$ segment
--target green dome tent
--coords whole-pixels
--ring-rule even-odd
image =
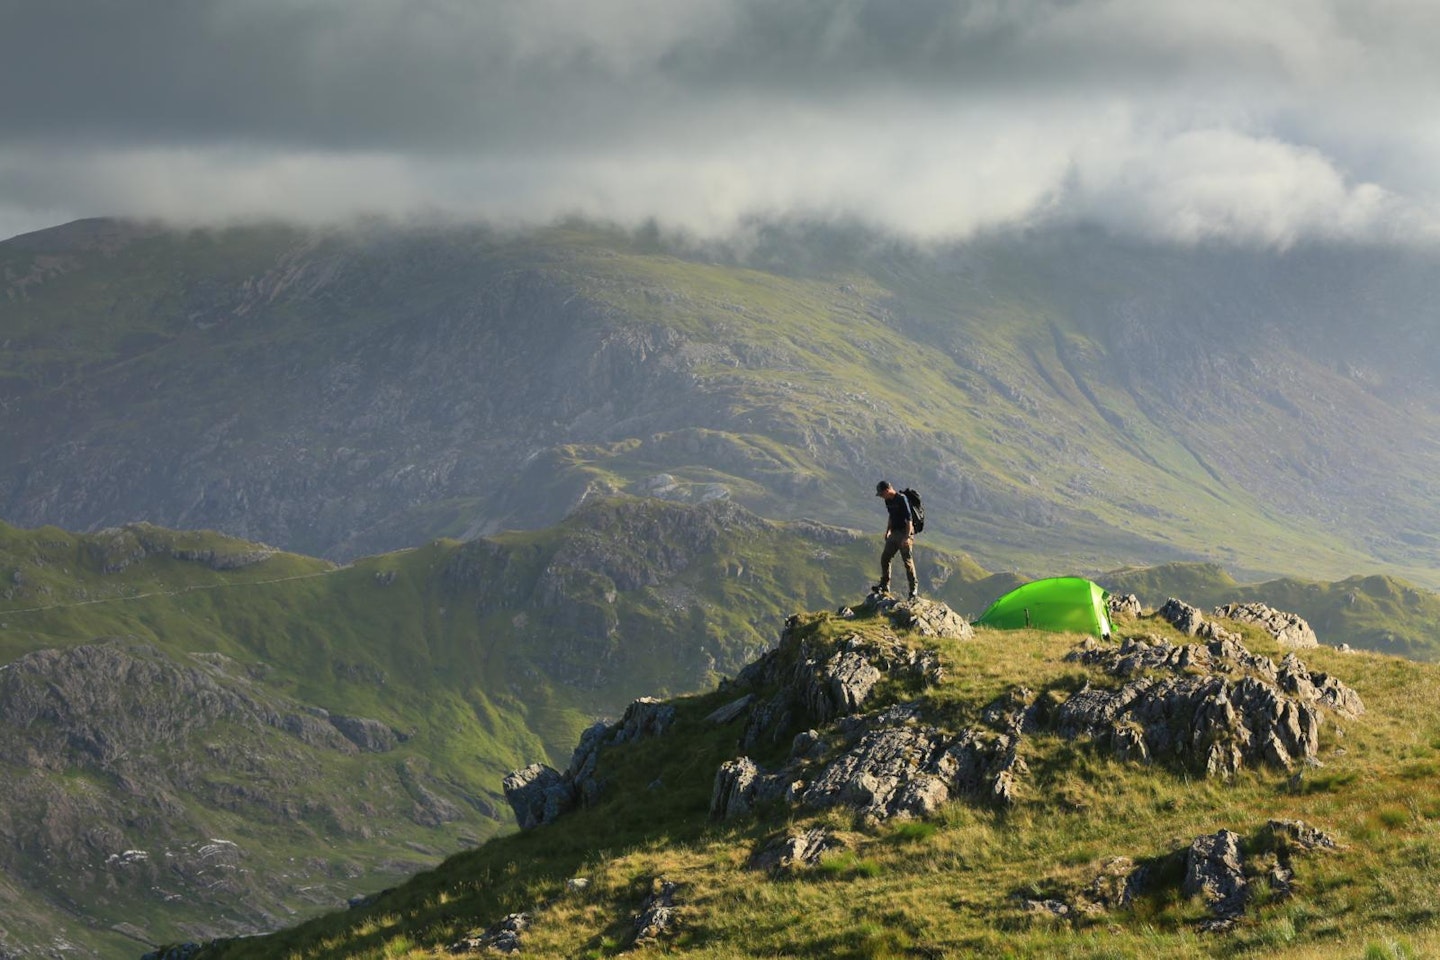
[[[1030,628],[1060,632],[1086,633],[1103,638],[1109,637],[1112,631],[1107,604],[1108,593],[1100,586],[1086,579],[1074,577],[1062,577],[1038,580],[1023,585],[994,601],[973,624],[1002,629]]]

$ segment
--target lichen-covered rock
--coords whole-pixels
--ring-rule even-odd
[[[1276,610],[1263,603],[1253,602],[1249,603],[1232,603],[1215,608],[1213,616],[1226,618],[1234,621],[1256,625],[1264,629],[1283,646],[1299,649],[1319,646],[1318,638],[1308,623],[1296,614]]]
[[[954,735],[920,722],[913,707],[898,706],[872,717],[852,716],[835,725],[844,745],[826,760],[823,740],[812,734],[797,739],[790,762],[778,772],[765,772],[745,756],[725,763],[718,769],[712,794],[711,815],[721,820],[750,812],[759,801],[783,797],[790,803],[816,810],[842,806],[871,821],[931,816],[946,801],[968,795],[999,804],[1013,803],[1016,779],[1026,771],[1018,750],[1019,736],[965,729]]]
[[[712,799],[710,805],[710,814],[713,819],[724,820],[747,814],[752,810],[757,786],[762,774],[759,768],[748,756],[723,762],[717,771],[712,789]]]
[[[1188,636],[1195,636],[1205,621],[1199,609],[1172,597],[1157,610],[1157,615],[1168,622],[1182,633]]]
[[[753,853],[747,866],[753,870],[779,872],[817,864],[826,852],[843,847],[843,843],[825,828],[818,827],[794,834],[787,834],[774,838]]]
[[[637,947],[655,943],[664,938],[674,934],[678,919],[677,884],[664,878],[655,878],[651,885],[651,891],[642,904],[640,911],[633,920],[634,935],[631,946]]]
[[[1318,764],[1319,729],[1325,709],[1353,717],[1365,709],[1357,693],[1334,678],[1310,671],[1291,653],[1279,667],[1230,640],[1214,641],[1207,645],[1178,645],[1152,638],[1151,642],[1131,638],[1117,647],[1088,642],[1072,653],[1070,658],[1102,668],[1114,677],[1133,678],[1114,690],[1087,685],[1056,708],[1054,722],[1062,736],[1087,736],[1110,747],[1120,758],[1147,762],[1168,760],[1209,776],[1232,776],[1241,766],[1263,764],[1289,770],[1296,763]]]
[[[924,817],[933,813],[950,797],[950,786],[939,765],[946,746],[933,729],[905,726],[880,728],[864,735],[855,746],[827,764],[802,793],[802,802],[813,809],[843,805],[865,816],[877,819]]]
[[[1110,595],[1107,600],[1108,613],[1113,620],[1117,618],[1134,619],[1139,618],[1143,612],[1141,602],[1135,594],[1129,594],[1124,596]]]
[[[917,598],[913,600],[896,602],[890,611],[892,621],[900,628],[907,629],[927,638],[972,639],[974,635],[973,627],[966,620],[943,603]]]
[[[1119,856],[1110,858],[1103,863],[1099,872],[1082,893],[1080,898],[1083,903],[1093,909],[1104,910],[1115,910],[1129,908],[1143,885],[1146,874],[1130,857]]]
[[[743,751],[786,736],[796,723],[822,724],[862,709],[878,683],[885,679],[899,679],[922,686],[931,686],[943,680],[943,670],[935,650],[912,648],[892,635],[873,638],[854,633],[831,641],[797,637],[788,629],[777,649],[769,652],[741,673],[735,683],[757,687],[780,685],[777,693],[753,707],[739,745]]]
[[[1245,874],[1239,836],[1230,830],[1222,830],[1217,833],[1196,838],[1187,851],[1182,892],[1186,897],[1202,897],[1213,917],[1221,921],[1233,921],[1243,913],[1249,893],[1249,884]]]
[[[531,925],[534,919],[527,913],[512,913],[483,932],[467,936],[449,946],[449,952],[458,954],[484,951],[503,954],[521,953],[521,936]]]

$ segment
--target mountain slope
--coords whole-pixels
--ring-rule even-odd
[[[1429,584],[1440,547],[1434,492],[1436,387],[1433,264],[1424,257],[1319,249],[1281,255],[1137,249],[1101,236],[1074,235],[991,240],[931,253],[857,236],[766,236],[743,258],[575,226],[514,236],[478,228],[310,234],[279,227],[183,232],[91,220],[1,243],[0,435],[13,455],[0,464],[0,514],[15,523],[87,529],[144,518],[168,526],[206,526],[341,560],[431,539],[551,524],[589,497],[622,490],[693,501],[726,496],[767,516],[873,526],[872,484],[885,475],[919,487],[933,504],[932,539],[973,553],[989,566],[1099,570],[1121,564],[1203,558],[1238,570],[1334,578],[1374,566]]]
[[[778,654],[799,658],[786,669],[750,671],[729,689],[671,702],[674,719],[648,737],[602,749],[597,773],[602,785],[594,803],[546,825],[488,843],[356,908],[272,936],[208,945],[201,958],[429,957],[479,953],[488,938],[517,933],[523,954],[603,957],[624,952],[639,934],[656,936],[663,950],[688,956],[939,957],[1396,957],[1428,955],[1440,942],[1431,861],[1440,811],[1432,801],[1440,720],[1425,690],[1435,683],[1434,666],[1315,648],[1300,659],[1361,691],[1350,712],[1322,709],[1312,765],[1255,765],[1228,778],[1199,774],[1165,755],[1147,765],[1098,739],[1065,732],[1066,705],[1119,685],[1114,674],[1068,657],[1080,638],[1056,634],[978,631],[973,639],[901,638],[902,646],[937,652],[945,677],[929,687],[897,679],[863,696],[855,713],[806,725],[807,716],[746,747],[757,714],[772,692],[763,677],[800,676],[826,658],[890,648],[884,618],[795,617]],[[837,806],[806,806],[858,736],[890,721],[920,736],[929,726],[1012,731],[1022,759],[1008,806],[976,795],[951,796],[920,817],[859,815],[879,795],[880,779],[850,793]],[[726,762],[745,753],[768,770],[798,759],[816,777],[738,814],[727,813]],[[1283,650],[1248,630],[1243,642],[1261,657],[1225,649],[1273,672]],[[1184,641],[1156,620],[1133,624],[1160,652]],[[1234,842],[1226,867],[1206,860],[1207,842]],[[1200,652],[1177,674],[1197,683],[1206,675]],[[746,691],[756,698],[739,713],[712,714]],[[763,857],[787,837],[794,862]],[[1139,675],[1152,685],[1170,674],[1152,666]],[[1238,886],[1226,891],[1207,885],[1226,877]]]
[[[557,527],[460,543],[445,541],[340,566],[209,533],[179,533],[141,524],[86,535],[0,526],[0,865],[9,882],[5,950],[27,956],[55,935],[98,956],[132,956],[135,944],[265,931],[379,888],[508,827],[512,819],[498,788],[505,771],[539,758],[561,764],[584,725],[639,696],[703,689],[773,645],[775,624],[797,607],[826,607],[862,595],[875,560],[878,538],[809,522],[776,524],[721,500],[697,506],[624,498],[590,502]],[[1323,639],[1435,657],[1433,595],[1399,582],[1242,585],[1213,567],[1120,571],[1101,579],[1113,590],[1191,597],[1205,604],[1255,598],[1314,617]],[[1019,582],[1012,573],[990,574],[968,559],[926,545],[918,553],[925,592],[972,616]],[[1363,599],[1305,607],[1306,597],[1347,598]]]
[[[700,689],[770,645],[769,628],[798,596],[812,603],[855,592],[873,564],[873,546],[847,531],[814,524],[775,525],[723,501],[699,506],[633,500],[593,502],[556,528],[460,543],[444,541],[342,567],[207,533],[177,533],[142,524],[86,535],[0,526],[0,859],[11,889],[2,948],[26,957],[54,935],[97,956],[132,956],[138,943],[263,931],[384,885],[496,832],[511,821],[498,787],[503,772],[537,756],[558,757],[595,716],[613,713],[641,693]],[[930,551],[923,570],[935,586],[985,576],[967,560]]]

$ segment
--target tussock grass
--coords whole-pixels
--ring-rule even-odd
[[[403,920],[366,950],[385,950],[402,935],[414,940],[408,957],[441,957],[447,943],[514,910],[540,908],[524,949],[535,956],[611,956],[626,944],[630,922],[655,877],[679,883],[683,932],[662,951],[696,957],[914,957],[1113,958],[1292,957],[1301,960],[1431,956],[1440,946],[1440,806],[1434,802],[1440,710],[1432,695],[1437,668],[1371,655],[1319,649],[1302,654],[1311,667],[1331,671],[1361,691],[1369,712],[1359,720],[1325,721],[1321,768],[1294,777],[1279,771],[1245,771],[1230,782],[1199,780],[1168,768],[1126,764],[1045,733],[1027,738],[1023,753],[1030,769],[1017,804],[1006,811],[957,800],[929,820],[867,828],[839,810],[808,816],[780,810],[758,820],[717,824],[706,817],[713,767],[733,754],[733,730],[710,729],[699,720],[729,696],[720,692],[677,701],[681,719],[670,736],[614,749],[604,759],[609,788],[603,802],[544,829],[492,841],[383,898],[373,909]],[[1227,935],[1198,933],[1205,908],[1179,895],[1182,852],[1194,837],[1224,828],[1240,832],[1251,846],[1269,818],[1301,818],[1339,838],[1344,848],[1297,858],[1294,891],[1287,898],[1257,879],[1247,917]],[[1015,684],[1045,692],[1108,679],[1062,660],[1079,638],[1038,632],[978,632],[975,640],[938,643],[950,678],[924,695],[927,709],[947,723],[969,722],[988,701]],[[1023,900],[1072,899],[1116,855],[1149,863],[1159,880],[1129,909],[1094,917],[1055,918],[1025,912]],[[361,955],[342,931],[369,929],[357,918],[339,914],[273,937],[233,943],[215,956],[324,958]],[[746,869],[749,853],[775,832],[823,824],[836,832],[845,845],[809,869],[772,877]],[[805,621],[816,637],[882,629],[878,623],[818,616]],[[564,880],[576,875],[591,881],[582,892],[566,892]],[[664,789],[646,790],[659,775]]]

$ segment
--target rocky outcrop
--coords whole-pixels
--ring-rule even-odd
[[[1116,619],[1138,619],[1143,613],[1141,602],[1135,594],[1126,595],[1110,595],[1107,600],[1107,608],[1112,621]]]
[[[973,629],[968,622],[944,603],[921,598],[902,600],[884,594],[870,593],[861,605],[861,609],[881,613],[888,617],[896,628],[907,630],[926,638],[973,639]]]
[[[651,889],[633,920],[633,937],[630,946],[636,948],[656,943],[673,935],[678,925],[678,884],[662,877],[656,877],[651,884]]]
[[[931,815],[948,800],[968,796],[1003,805],[1013,802],[1016,778],[1025,772],[1017,735],[967,729],[952,735],[921,721],[916,707],[900,705],[868,718],[855,717],[836,725],[841,743],[828,760],[812,735],[797,736],[790,762],[776,772],[765,772],[746,756],[725,762],[717,772],[712,793],[711,816],[720,820],[750,814],[759,803],[781,799],[797,807],[813,810],[844,806],[867,820],[912,819]]]
[[[1299,649],[1314,647],[1319,644],[1318,638],[1308,623],[1296,614],[1279,611],[1259,602],[1233,603],[1214,608],[1213,616],[1226,618],[1238,622],[1256,625],[1265,630],[1283,646]]]
[[[797,833],[788,833],[771,839],[752,854],[747,865],[752,870],[773,872],[784,872],[818,864],[825,853],[837,849],[843,848],[844,844],[828,830],[822,827],[816,827]]]
[[[1115,648],[1088,642],[1070,656],[1079,662],[1100,666],[1113,677],[1132,678],[1117,688],[1087,685],[1057,707],[1053,724],[1063,736],[1089,738],[1125,760],[1170,762],[1208,776],[1231,776],[1245,765],[1267,765],[1288,770],[1297,763],[1318,764],[1319,727],[1327,710],[1354,717],[1364,710],[1358,694],[1334,678],[1310,671],[1291,653],[1278,666],[1231,641],[1214,641],[1206,647],[1132,638]]]
[[[514,954],[522,952],[522,934],[532,925],[532,916],[526,913],[512,913],[481,933],[471,934],[450,945],[448,949],[450,953],[455,954],[486,952],[504,954]]]
[[[645,697],[632,702],[619,722],[611,725],[597,723],[584,732],[566,770],[562,773],[547,765],[537,763],[510,773],[502,780],[502,788],[522,831],[549,823],[577,806],[595,803],[603,788],[603,781],[596,775],[600,751],[604,748],[664,734],[675,721],[676,713],[673,706],[653,698]]]
[[[1249,882],[1245,875],[1240,836],[1229,830],[1222,830],[1217,833],[1196,838],[1187,850],[1182,892],[1186,897],[1201,897],[1214,919],[1230,923],[1243,913],[1249,894]]]
[[[735,680],[736,687],[781,687],[774,695],[752,708],[740,745],[745,751],[763,742],[774,742],[797,725],[816,726],[861,709],[878,683],[886,678],[921,687],[937,684],[943,679],[943,668],[934,650],[912,648],[891,634],[875,639],[854,633],[833,642],[797,638],[791,622],[777,647],[746,668]]]

